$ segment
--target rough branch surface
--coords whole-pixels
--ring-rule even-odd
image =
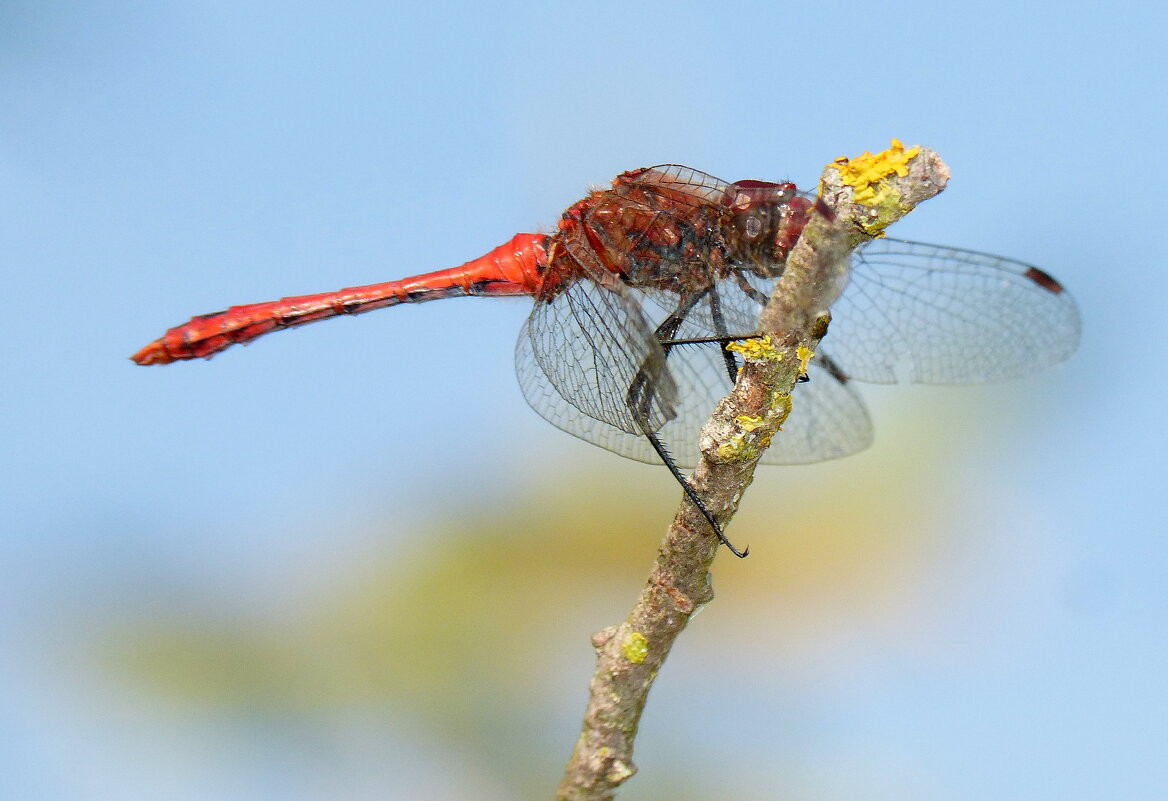
[[[783,274],[760,321],[760,331],[769,334],[740,349],[745,365],[731,395],[722,401],[701,433],[702,458],[690,482],[724,528],[735,512],[761,454],[788,414],[796,381],[829,326],[828,308],[846,284],[848,257],[853,247],[875,236],[922,201],[940,193],[948,179],[948,169],[934,151],[924,148],[905,150],[895,141],[891,150],[829,164],[821,179],[822,200],[836,213],[834,222],[816,214],[791,253]],[[592,639],[598,657],[582,728],[557,794],[559,801],[594,801],[613,798],[616,788],[636,771],[632,758],[633,744],[648,692],[677,635],[684,629],[695,609],[714,598],[708,572],[720,544],[699,512],[684,500],[659,549],[656,562],[641,594],[625,622],[597,633]]]

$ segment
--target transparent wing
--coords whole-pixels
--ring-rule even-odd
[[[809,366],[809,382],[798,384],[793,391],[791,415],[761,460],[767,464],[800,464],[841,457],[865,449],[872,441],[871,424],[865,408],[849,383],[830,369],[825,369],[819,356]],[[699,459],[698,434],[720,401],[732,388],[719,347],[709,344],[674,347],[665,361],[677,394],[672,416],[656,430],[680,467],[693,467]],[[643,434],[590,414],[583,415],[561,395],[541,368],[533,372],[527,365],[536,363],[531,337],[525,328],[518,343],[517,360],[523,393],[535,410],[560,429],[627,458],[653,464],[661,460]]]
[[[809,381],[796,385],[792,394],[792,410],[783,426],[763,455],[761,463],[778,465],[808,463],[841,457],[865,449],[872,441],[871,424],[863,403],[850,386],[813,358],[808,371]],[[732,388],[720,350],[716,345],[677,346],[669,353],[668,362],[680,393],[675,417],[663,426],[660,435],[680,466],[693,467],[699,459],[698,435],[718,403]],[[618,453],[641,461],[654,462],[657,458],[644,440],[625,444]]]
[[[644,188],[651,192],[665,191],[673,194],[678,193],[691,196],[694,200],[694,206],[701,203],[720,204],[729,189],[728,182],[694,169],[682,165],[672,164],[664,164],[636,171],[623,177],[622,183]]]
[[[872,426],[866,408],[851,384],[837,370],[824,367],[832,361],[821,350],[808,366],[808,382],[796,384],[792,394],[792,410],[782,429],[775,437],[761,460],[766,464],[802,464],[843,457],[863,450],[871,445],[873,438]]]
[[[878,239],[860,246],[852,255],[851,278],[842,295],[832,306],[832,320],[826,340],[842,372],[852,379],[880,383],[908,382],[943,384],[979,383],[1019,377],[1063,361],[1077,349],[1081,321],[1074,300],[1051,276],[1030,264],[974,251],[892,239]],[[741,336],[755,330],[760,311],[776,280],[744,273],[740,280],[723,280],[716,285],[726,332]],[[708,304],[697,305],[677,334],[678,339],[717,335]],[[655,307],[664,307],[673,301],[671,293],[649,290]]]
[[[1081,322],[1074,301],[1053,278],[1032,265],[979,252],[893,239],[878,239],[861,246],[853,253],[851,282],[832,308],[832,320],[826,340],[840,367],[852,379],[883,383],[899,381],[946,384],[974,383],[1019,377],[1065,360],[1078,346]]]
[[[825,342],[835,359],[822,354],[809,365],[810,381],[794,388],[792,414],[762,459],[767,464],[795,464],[839,457],[864,449],[872,441],[871,422],[849,379],[877,382],[971,383],[1016,377],[1062,361],[1077,348],[1080,324],[1074,301],[1053,278],[1031,265],[979,252],[883,238],[866,244],[853,252],[851,282],[832,308],[833,318]],[[719,400],[730,391],[730,381],[720,349],[715,345],[674,346],[666,357],[653,332],[663,319],[678,311],[679,294],[664,289],[628,290],[585,249],[573,254],[591,280],[578,280],[550,301],[540,300],[520,335],[516,363],[524,395],[536,411],[559,428],[628,458],[655,463],[659,458],[643,435],[645,428],[657,432],[682,467],[692,466],[698,460],[697,435]],[[715,283],[692,304],[671,339],[750,335],[776,280],[741,271]],[[685,186],[724,192],[722,183],[687,168],[670,168]],[[633,386],[647,402],[638,415],[629,404]],[[659,186],[660,175],[645,179]]]
[[[574,282],[550,301],[539,300],[521,331],[516,350],[516,367],[521,389],[530,406],[555,426],[603,447],[620,452],[609,443],[625,434],[641,439],[645,429],[656,432],[674,415],[679,392],[665,364],[664,353],[634,301],[625,292],[609,290],[588,279]],[[640,389],[633,397],[629,394],[634,388]]]

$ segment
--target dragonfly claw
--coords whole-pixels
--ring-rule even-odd
[[[719,532],[719,538],[726,547],[736,556],[740,558],[746,558],[749,554],[749,546],[747,546],[740,551],[735,548],[735,547],[724,535]]]

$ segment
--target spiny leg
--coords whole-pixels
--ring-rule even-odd
[[[715,333],[723,337],[727,336],[727,329],[722,311],[721,304],[716,289],[712,287],[708,295],[711,315],[714,326]],[[736,381],[739,368],[735,354],[729,348],[730,340],[721,342],[720,349],[729,378],[731,387]]]
[[[650,412],[654,398],[654,389],[649,365],[646,361],[639,369],[629,387],[626,397],[626,402],[643,434],[682,488],[684,493],[708,522],[719,540],[735,555],[741,558],[746,556],[749,549],[739,550],[727,539],[713,514],[698,496],[657,433],[649,426]],[[655,335],[662,347],[667,360],[674,343],[673,337],[689,312],[707,294],[703,291],[681,298],[677,308],[656,328]]]
[[[645,430],[644,434],[663,462],[669,469],[682,488],[684,493],[700,512],[710,525],[720,541],[736,556],[740,558],[746,557],[749,552],[749,547],[739,551],[725,535],[713,514],[695,492],[688,479],[677,466],[671,455],[656,433]]]
[[[668,337],[675,333],[678,326],[674,326],[667,336],[663,336],[662,331],[663,326],[658,328],[658,338],[667,354],[673,346],[695,344],[718,344],[721,350],[731,386],[735,383],[740,366],[737,357],[729,348],[732,343],[746,339],[758,338],[761,334],[749,334],[731,335],[726,324],[721,302],[715,286],[711,286],[705,294],[709,299],[711,318],[714,325],[715,336],[683,339],[672,339]],[[739,269],[733,272],[734,279],[742,293],[759,305],[760,312],[768,301],[768,297],[746,280],[743,270]],[[677,315],[683,316],[695,303],[691,303],[683,313],[680,309],[668,318],[667,322]]]

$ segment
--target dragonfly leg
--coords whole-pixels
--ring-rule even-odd
[[[725,352],[728,346],[736,342],[761,338],[764,334],[754,334],[750,335],[704,337],[680,340],[670,340],[663,343],[663,347],[669,348],[681,345],[710,344],[719,344]],[[797,379],[797,383],[805,383],[810,380],[806,373],[800,373]],[[736,369],[731,381],[736,380]],[[838,371],[839,367],[832,367],[833,370]]]
[[[719,540],[736,556],[742,558],[746,556],[749,549],[738,550],[728,539],[712,513],[695,492],[688,479],[680,469],[657,433],[651,427],[649,423],[654,391],[647,366],[642,366],[631,383],[625,400],[645,437],[682,488],[685,494],[708,522]],[[679,310],[659,326],[656,333],[667,357],[672,346],[669,338],[674,334],[682,321],[684,312]],[[692,307],[692,303],[685,310]]]
[[[749,547],[739,550],[733,544],[725,535],[713,514],[695,492],[688,479],[677,466],[668,450],[657,434],[645,430],[645,435],[656,452],[681,486],[685,494],[708,522],[719,540],[736,556],[740,558],[746,557],[749,552]]]
[[[665,350],[667,357],[671,346],[676,342],[673,338],[684,319],[690,312],[714,287],[709,287],[708,289],[683,295],[679,299],[677,308],[665,318],[655,331],[656,338]]]
[[[725,336],[727,329],[719,298],[716,289],[712,287],[709,294],[709,301],[712,320],[717,334]],[[722,341],[720,348],[731,386],[736,382],[739,368],[735,354],[728,347],[730,341]]]
[[[678,308],[657,329],[657,337],[667,355],[672,347],[680,345],[701,344],[718,344],[721,350],[731,386],[736,382],[740,364],[736,354],[727,347],[735,342],[762,336],[758,333],[731,335],[728,330],[716,286],[710,286],[705,292],[683,299]],[[682,319],[704,297],[708,297],[712,322],[713,322],[716,336],[682,339],[673,339]],[[768,302],[767,296],[748,282],[742,270],[735,270],[732,275],[740,291],[760,306],[760,311]]]
[[[711,286],[702,292],[683,297],[679,303],[678,308],[668,316],[654,332],[668,359],[671,349],[678,345],[716,343],[720,345],[731,385],[735,383],[739,366],[733,353],[727,349],[728,345],[742,338],[726,335],[726,327],[715,287]],[[705,338],[675,339],[676,332],[687,314],[705,297],[710,297],[711,313],[717,336]]]
[[[626,395],[626,405],[632,413],[640,429],[644,432],[655,431],[649,424],[655,392],[652,379],[657,368],[649,366],[651,359],[647,357],[630,383]],[[682,296],[679,300],[678,306],[655,330],[654,335],[663,352],[666,362],[674,345],[689,343],[673,339],[686,316],[706,294],[707,290],[703,291]],[[655,449],[662,452],[658,445],[654,444]]]
[[[765,307],[769,300],[767,295],[749,283],[745,276],[744,271],[740,269],[734,271],[734,275],[735,281],[741,291],[759,305],[761,311],[762,307]]]
[[[682,488],[685,494],[707,521],[720,541],[736,556],[745,558],[749,549],[738,550],[726,537],[713,514],[695,492],[688,479],[680,469],[657,433],[649,423],[655,391],[650,367],[647,363],[642,365],[630,384],[626,396],[626,403],[643,434]],[[706,295],[705,291],[682,298],[677,309],[664,320],[655,331],[655,335],[667,359],[674,344],[682,344],[672,339],[689,311]],[[735,340],[726,337],[726,344]]]

